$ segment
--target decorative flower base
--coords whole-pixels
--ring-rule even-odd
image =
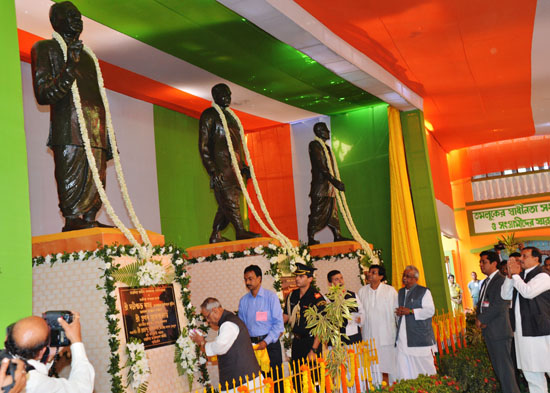
[[[94,250],[105,245],[124,244],[131,244],[118,228],[91,228],[74,231],[71,231],[32,237],[32,257],[43,256],[54,253],[72,252],[84,250]],[[153,246],[160,245],[165,245],[164,236],[155,232],[147,231]],[[132,229],[131,232],[137,239],[140,244],[143,241],[136,230]]]
[[[312,257],[323,257],[328,255],[332,255],[347,254],[351,252],[354,252],[362,248],[358,242],[351,240],[352,241],[333,242],[321,244],[310,246],[310,253]]]
[[[191,247],[186,249],[186,252],[190,258],[207,257],[214,254],[220,254],[224,251],[228,253],[235,252],[242,252],[247,249],[251,248],[255,248],[259,246],[266,246],[271,243],[280,246],[280,242],[275,239],[267,237],[240,240],[202,245]],[[294,240],[290,240],[294,246],[298,246],[299,242]]]

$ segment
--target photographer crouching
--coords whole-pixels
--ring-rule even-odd
[[[93,393],[95,372],[93,367],[87,358],[81,335],[80,315],[76,312],[56,311],[48,311],[42,318],[35,316],[28,317],[20,320],[8,328],[5,345],[7,350],[10,354],[27,362],[28,378],[26,386],[26,393]],[[49,377],[48,372],[54,358],[61,348],[70,345],[71,355],[71,370],[69,379]]]

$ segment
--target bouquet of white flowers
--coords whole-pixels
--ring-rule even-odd
[[[127,343],[126,350],[128,356],[128,360],[126,365],[129,369],[128,374],[128,380],[129,386],[131,386],[133,390],[139,393],[145,393],[147,389],[147,382],[150,375],[150,369],[145,351],[144,344],[137,339],[133,339]]]

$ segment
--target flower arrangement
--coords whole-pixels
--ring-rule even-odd
[[[152,286],[157,285],[163,282],[165,278],[165,272],[161,264],[156,262],[148,261],[142,265],[138,268],[137,275],[138,280],[140,286]]]
[[[144,344],[137,339],[133,338],[127,343],[126,350],[128,357],[126,367],[128,367],[128,383],[136,393],[144,393],[147,391],[148,379],[151,374],[145,351]]]
[[[201,356],[197,356],[196,344],[190,339],[187,328],[183,328],[179,337],[175,345],[175,355],[174,362],[176,363],[179,375],[186,375],[188,379],[189,391],[191,391],[194,379],[194,374],[199,371],[199,364],[206,364],[206,359]]]

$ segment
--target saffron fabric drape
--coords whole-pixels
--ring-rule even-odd
[[[410,190],[399,111],[392,107],[388,107],[389,141],[390,182],[391,198],[391,226],[392,248],[392,284],[397,289],[402,288],[402,273],[407,265],[413,265],[418,268],[420,275],[418,284],[426,286],[414,212]]]
[[[247,141],[260,189],[270,215],[279,230],[290,239],[298,239],[298,234],[294,188],[290,131],[290,124],[281,125],[250,132],[246,134]],[[251,180],[247,186],[248,191],[255,206],[262,218],[264,217],[262,213]],[[265,235],[249,210],[250,230]]]

